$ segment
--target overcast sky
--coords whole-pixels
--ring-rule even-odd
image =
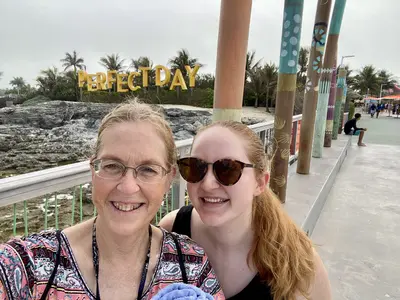
[[[2,0],[0,4],[0,71],[5,72],[0,82],[0,88],[5,88],[13,77],[20,76],[33,85],[41,69],[45,69],[53,65],[61,69],[60,59],[64,57],[65,52],[76,50],[85,61],[89,72],[93,73],[105,70],[98,63],[100,57],[106,54],[119,53],[121,57],[128,59],[149,56],[155,64],[166,65],[169,58],[175,55],[178,49],[187,48],[192,56],[198,58],[205,66],[199,70],[204,73],[215,71],[220,3],[219,0],[119,0],[108,1],[79,0]],[[368,64],[388,70],[396,76],[400,76],[400,40],[399,36],[400,0],[348,0],[339,41],[339,55],[357,55],[347,61],[353,69],[357,69]],[[266,61],[278,62],[279,56],[284,0],[253,0],[248,50],[255,50],[258,58],[262,58]],[[310,46],[317,0],[305,0],[302,39],[302,46]]]

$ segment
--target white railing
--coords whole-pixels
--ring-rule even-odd
[[[91,178],[89,160],[86,161],[24,174],[2,179],[0,179],[0,207],[20,202],[55,192],[82,184],[90,182]],[[259,135],[265,146],[267,151],[269,151],[268,147],[272,146],[273,130],[274,121],[269,121],[248,126]],[[189,154],[193,138],[177,141],[175,142],[180,158]],[[186,185],[184,180],[179,175],[179,180],[175,181],[175,185],[179,185],[178,192],[178,207],[184,205]],[[299,122],[301,119],[302,115],[297,115],[293,117],[293,132],[297,131]],[[295,147],[298,139],[298,133],[292,136],[292,147]],[[298,149],[293,148],[297,150],[291,152],[291,161],[295,159]]]
[[[8,235],[28,234],[28,227],[36,223],[44,224],[31,230],[45,229],[54,226],[55,228],[72,225],[96,214],[96,209],[85,204],[83,189],[89,188],[86,184],[91,182],[91,176],[89,160],[86,161],[24,174],[2,179],[0,179],[0,206],[3,216],[0,216],[0,221],[11,225],[9,229],[0,229],[0,239],[7,239]],[[188,203],[186,188],[186,183],[178,173],[170,191],[166,196],[155,218],[155,224],[167,213]],[[269,121],[248,126],[261,138],[266,152],[271,158],[274,132],[274,121]],[[298,143],[302,115],[293,116],[293,128],[289,163],[292,164],[297,159]],[[187,156],[190,152],[193,138],[175,142],[180,157]],[[59,193],[64,190],[69,196]],[[58,213],[64,207],[63,214]],[[87,211],[92,208],[93,214]]]

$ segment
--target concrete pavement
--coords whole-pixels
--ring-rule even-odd
[[[330,277],[334,299],[368,300],[385,299],[400,299],[400,144],[400,119],[389,118],[384,114],[378,119],[372,119],[364,114],[359,126],[368,128],[365,139],[366,147],[356,147],[357,137],[353,137],[353,142],[347,157],[326,201],[325,206],[316,225],[312,238],[324,262]]]

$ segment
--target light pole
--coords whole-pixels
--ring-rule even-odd
[[[379,99],[381,102],[382,98],[381,100],[382,97],[382,93],[383,89],[382,91],[383,86],[386,86],[387,84],[388,83],[383,83],[382,85],[381,83],[380,90],[380,95]]]
[[[340,67],[343,67],[343,62],[345,58],[352,58],[356,56],[354,55],[349,55],[345,56],[342,56],[341,61]]]

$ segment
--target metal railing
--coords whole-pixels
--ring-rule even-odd
[[[31,232],[36,232],[43,229],[64,227],[69,226],[96,215],[96,210],[91,201],[91,177],[89,160],[81,162],[1,179],[0,180],[0,241],[7,239],[12,235],[27,235],[32,226]],[[178,174],[169,192],[166,196],[154,220],[155,225],[167,213],[189,203],[186,190],[186,183]],[[272,155],[272,151],[274,131],[274,121],[269,121],[248,126],[257,133],[264,144],[267,155]],[[297,156],[301,122],[302,115],[293,116],[293,123],[292,138],[290,150],[290,164],[294,162]],[[193,139],[175,141],[179,156],[183,157],[189,154]]]

